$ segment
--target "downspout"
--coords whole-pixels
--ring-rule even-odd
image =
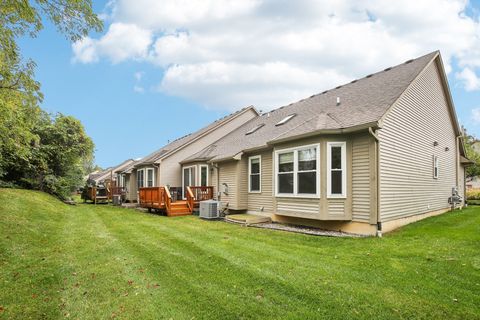
[[[217,186],[216,195],[217,201],[220,201],[220,198],[221,196],[219,182],[220,184],[219,174],[220,170],[218,164],[219,163],[212,163],[213,168],[216,170],[216,188]]]
[[[462,207],[464,207],[466,202],[465,199],[466,199],[465,178],[465,169],[464,171],[464,175],[463,182],[464,180],[463,186],[460,186],[459,183],[459,169],[461,164],[460,163],[460,138],[463,136],[461,135],[457,136],[456,137],[456,183],[457,191],[461,187],[463,191],[463,203]]]
[[[375,141],[376,163],[375,173],[376,175],[376,220],[376,225],[377,229],[376,234],[377,237],[382,237],[382,225],[380,211],[380,155],[380,141],[378,136],[370,126],[368,130],[368,131]]]

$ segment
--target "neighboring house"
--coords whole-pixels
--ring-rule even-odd
[[[207,126],[193,133],[177,139],[135,163],[130,176],[130,180],[135,179],[135,188],[131,190],[135,192],[141,187],[168,186],[173,189],[184,190],[186,186],[193,186],[208,183],[209,168],[192,166],[182,169],[180,162],[186,158],[198,152],[244,124],[254,118],[259,117],[259,113],[252,106],[242,109],[214,122]],[[183,192],[180,192],[179,198],[184,196]]]
[[[228,135],[182,161],[182,172],[207,165],[208,184],[213,185],[222,207],[232,212],[246,212],[270,217],[276,221],[367,234],[390,230],[407,223],[444,212],[450,208],[448,201],[454,187],[458,187],[459,193],[464,196],[464,167],[460,159],[465,156],[461,133],[439,51],[429,54],[299,101],[254,118]]]
[[[137,201],[137,191],[135,175],[131,173],[134,171],[135,164],[142,160],[141,158],[133,161],[128,164],[128,165],[116,170],[114,173],[116,174],[116,178],[118,182],[118,186],[124,188],[125,194],[125,201],[129,202],[133,202]]]
[[[134,160],[133,159],[129,159],[116,166],[108,168],[100,172],[96,172],[92,173],[88,176],[88,180],[95,183],[95,185],[98,185],[108,180],[115,181],[116,183],[117,179],[117,175],[116,172],[122,170],[131,164]]]

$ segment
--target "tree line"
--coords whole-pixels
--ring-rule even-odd
[[[40,84],[34,79],[35,62],[22,57],[17,41],[21,37],[35,37],[42,28],[44,19],[50,20],[69,41],[76,41],[87,35],[90,30],[101,31],[103,26],[101,21],[93,11],[91,0],[3,0],[0,4],[0,186],[17,186],[42,190],[65,199],[82,183],[83,177],[93,166],[94,143],[87,135],[81,122],[73,117],[61,114],[49,114],[40,108],[43,97]]]

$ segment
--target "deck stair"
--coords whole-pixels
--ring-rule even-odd
[[[192,211],[188,205],[187,201],[176,201],[171,203],[171,205],[170,209],[167,213],[168,216],[174,216],[191,215]]]

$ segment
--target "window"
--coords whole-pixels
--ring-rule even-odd
[[[147,187],[153,187],[154,185],[154,170],[153,168],[149,168],[145,171],[147,171]]]
[[[254,156],[249,158],[249,192],[261,192],[261,157],[259,156]]]
[[[434,179],[438,179],[439,173],[439,165],[438,156],[433,156],[433,177]]]
[[[276,171],[277,175],[276,184],[276,195],[281,196],[320,197],[319,182],[319,165],[320,159],[319,154],[320,150],[319,145],[311,145],[292,149],[276,151]]]
[[[125,187],[125,176],[122,174],[118,174],[117,176],[118,186],[121,187]]]
[[[200,165],[200,186],[208,186],[208,166],[206,165]]]
[[[294,117],[297,115],[295,114],[291,114],[289,115],[277,123],[276,126],[278,126],[282,125],[286,123]]]
[[[144,187],[144,171],[142,168],[141,170],[137,170],[137,188],[141,188]]]
[[[328,142],[327,145],[327,191],[328,197],[346,197],[346,142]]]
[[[248,131],[244,134],[246,135],[249,135],[255,132],[259,129],[263,127],[264,125],[265,124],[260,124],[252,128]]]
[[[311,148],[307,149],[298,151],[298,188],[297,192],[301,194],[316,194],[316,175],[317,171],[316,150],[315,148]]]

